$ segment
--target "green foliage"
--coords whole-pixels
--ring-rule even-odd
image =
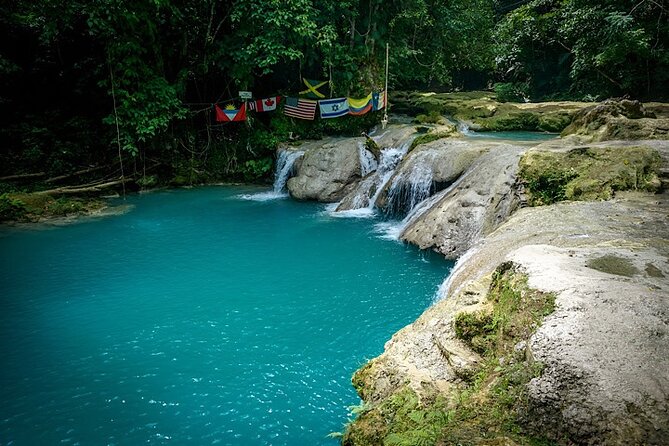
[[[272,169],[273,161],[271,157],[267,157],[258,160],[254,159],[246,161],[241,168],[241,172],[243,176],[245,181],[250,182],[256,182],[268,176]]]
[[[664,6],[657,2],[637,2],[629,0],[533,0],[505,15],[496,29],[498,71],[509,81],[529,83],[531,96],[558,95],[576,97],[587,95],[600,95],[667,96],[664,86],[669,80],[669,22]]]
[[[0,194],[0,221],[15,221],[22,220],[25,216],[26,212],[25,203],[18,199],[11,197],[8,193]]]
[[[527,85],[523,84],[515,83],[496,83],[494,89],[495,89],[496,99],[500,102],[523,102],[526,97],[527,99]]]

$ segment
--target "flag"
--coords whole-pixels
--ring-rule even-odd
[[[236,109],[233,104],[228,104],[225,109],[221,109],[217,104],[215,104],[216,116],[216,122],[246,121],[246,105],[244,102],[239,109]]]
[[[321,99],[325,98],[325,94],[321,93],[318,89],[329,84],[329,81],[322,81],[310,80],[303,78],[303,82],[307,88],[307,89],[300,92],[299,94],[305,96],[309,98],[317,99]]]
[[[320,112],[321,118],[334,118],[343,116],[349,113],[349,106],[347,98],[337,98],[333,99],[319,100]]]
[[[373,93],[373,110],[376,111],[384,109],[386,104],[386,93],[387,92],[383,91],[379,93]]]
[[[373,96],[371,92],[369,95],[364,98],[360,99],[348,98],[349,108],[349,114],[354,115],[362,115],[372,110],[372,102]]]
[[[293,98],[287,97],[284,112],[288,116],[308,120],[314,120],[317,101],[313,100]]]
[[[280,96],[275,96],[271,97],[248,102],[249,109],[258,112],[265,112],[272,111],[276,110],[277,106],[280,102],[282,97]]]

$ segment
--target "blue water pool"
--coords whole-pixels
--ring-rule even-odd
[[[258,192],[250,188],[210,187],[169,191],[127,198],[133,208],[128,214],[59,227],[36,229],[5,229],[0,232],[0,445],[146,444],[295,445],[337,444],[326,434],[341,430],[348,417],[347,407],[360,402],[350,384],[351,373],[368,359],[379,354],[392,334],[415,319],[430,303],[452,264],[440,258],[377,236],[374,219],[330,218],[321,205],[286,200],[255,201],[240,199],[239,194]]]

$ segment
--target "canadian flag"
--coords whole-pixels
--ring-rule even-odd
[[[276,109],[281,100],[281,96],[275,96],[271,97],[257,100],[249,102],[249,109],[258,112],[265,112],[277,110]]]

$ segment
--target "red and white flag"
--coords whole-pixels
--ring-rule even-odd
[[[281,96],[275,96],[267,98],[255,100],[248,103],[249,109],[258,112],[265,112],[277,110],[276,109],[281,100]]]
[[[291,117],[308,120],[313,120],[315,117],[315,113],[318,102],[314,100],[293,98],[287,97],[284,109],[284,114]]]

